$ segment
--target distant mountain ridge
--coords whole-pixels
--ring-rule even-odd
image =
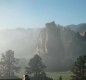
[[[86,31],[86,23],[80,23],[82,24],[74,25],[74,24],[66,26],[67,27],[68,27],[75,32],[82,32]]]

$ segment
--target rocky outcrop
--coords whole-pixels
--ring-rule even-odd
[[[82,43],[86,41],[84,40],[83,42],[83,38],[80,34],[73,32],[70,28],[66,27],[63,27],[59,25],[56,25],[55,22],[49,22],[51,23],[47,23],[45,28],[42,29],[39,36],[38,41],[37,49],[39,54],[40,54],[41,57],[42,55],[43,60],[47,67],[47,70],[51,71],[66,70],[70,68],[72,64],[72,63],[75,59],[77,57],[80,55],[86,54],[86,52],[85,54],[86,50],[85,48],[86,44],[84,44]]]

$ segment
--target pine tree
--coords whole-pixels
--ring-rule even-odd
[[[1,56],[3,57],[1,57],[0,66],[1,76],[5,78],[14,78],[18,76],[15,76],[15,72],[19,72],[20,68],[19,64],[18,66],[18,62],[19,60],[18,59],[14,57],[14,52],[15,51],[10,50],[6,51],[5,55],[4,52]]]
[[[86,55],[82,56],[79,56],[73,66],[71,71],[73,72],[72,79],[73,80],[86,80]]]
[[[33,58],[31,58],[28,64],[28,68],[27,66],[26,69],[27,73],[31,73],[33,75],[31,79],[32,80],[54,80],[51,78],[47,77],[45,71],[44,73],[45,66],[42,61],[41,57],[40,56],[36,54]]]
[[[63,80],[61,75],[59,78],[59,80]]]
[[[41,73],[42,71],[43,73],[43,68],[44,70],[45,66],[42,62],[42,60],[40,56],[36,54],[33,58],[31,58],[28,64],[29,68],[25,68],[29,70],[27,70],[28,72],[26,73],[34,73],[36,75]]]

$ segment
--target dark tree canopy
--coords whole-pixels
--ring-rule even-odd
[[[15,72],[19,72],[20,68],[19,64],[18,66],[18,62],[19,60],[18,59],[14,57],[14,51],[10,50],[6,51],[5,54],[3,52],[1,56],[3,57],[1,57],[0,66],[1,76],[5,78],[14,78],[18,76],[15,76]]]
[[[47,77],[45,71],[44,73],[45,66],[42,62],[42,60],[40,56],[36,54],[33,58],[31,58],[28,64],[28,68],[27,66],[26,69],[27,73],[32,73],[33,75],[31,79],[32,80],[52,80],[54,79],[50,78]]]
[[[63,80],[61,75],[59,78],[59,80]]]
[[[79,56],[74,64],[72,68],[73,76],[72,75],[72,80],[86,80],[86,55],[82,56]]]
[[[42,62],[42,60],[40,56],[36,54],[33,58],[31,58],[28,64],[30,73],[32,73],[36,74],[36,75],[41,73],[45,67],[45,66]]]

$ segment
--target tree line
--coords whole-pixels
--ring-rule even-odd
[[[14,53],[14,52],[15,51],[10,50],[6,51],[6,52],[1,54],[0,67],[0,78],[10,79],[14,78],[18,78],[19,77],[14,74],[17,73],[20,71],[21,67],[18,63],[19,63],[19,59],[17,58],[15,58]],[[29,66],[25,67],[25,74],[28,74],[30,76],[31,80],[53,80],[53,79],[48,77],[46,74],[45,70],[43,70],[47,67],[43,64],[42,59],[38,54],[37,56],[37,54],[33,56],[28,63],[28,65]],[[74,74],[71,76],[71,80],[86,80],[86,55],[82,55],[84,56],[79,56],[76,60],[72,66],[71,72]],[[58,80],[63,80],[61,75]]]
[[[21,70],[21,66],[19,66],[19,59],[14,56],[14,51],[10,50],[6,51],[6,52],[1,54],[0,67],[0,78],[9,79],[18,78],[18,76],[16,76],[16,72],[17,73]],[[46,67],[42,62],[42,60],[40,56],[36,54],[33,58],[31,58],[28,64],[28,67],[25,67],[25,74],[29,74],[31,78],[31,80],[54,80],[46,76],[46,74],[44,70]]]

